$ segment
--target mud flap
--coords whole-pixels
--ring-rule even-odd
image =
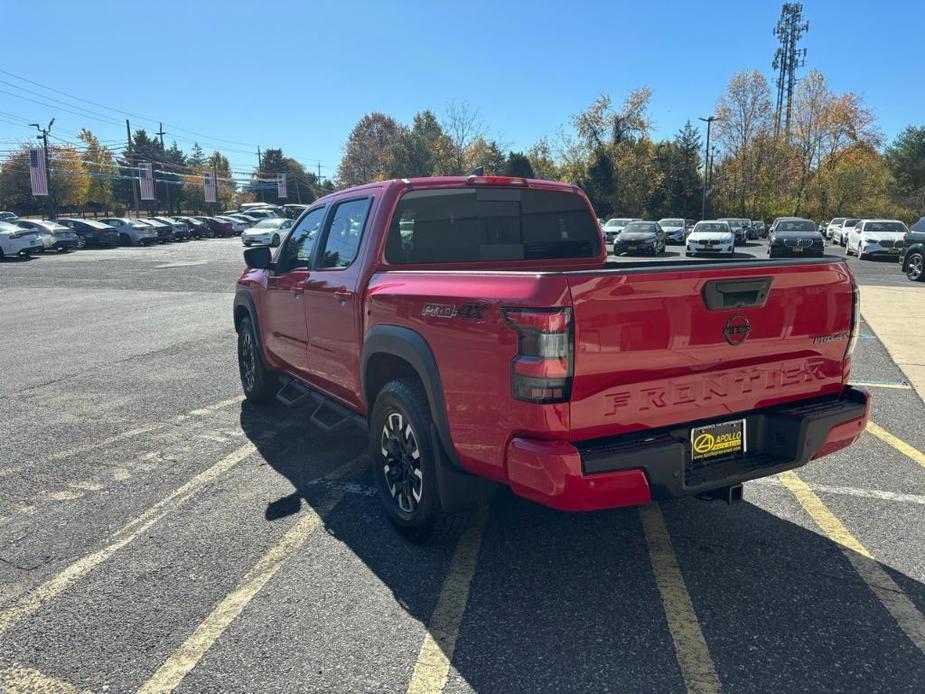
[[[443,512],[452,513],[472,509],[489,503],[498,485],[494,482],[485,478],[455,470],[448,462],[439,438],[435,425],[431,424],[430,429],[431,445],[435,455],[435,463],[438,492]]]

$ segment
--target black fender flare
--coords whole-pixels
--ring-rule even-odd
[[[235,294],[233,305],[234,326],[237,333],[239,322],[237,318],[238,309],[242,308],[246,311],[254,326],[256,332],[257,342],[264,360],[266,363],[266,354],[262,339],[262,334],[255,302],[252,295],[245,289],[238,289]]]
[[[433,353],[424,337],[415,331],[406,327],[390,325],[379,325],[370,330],[364,342],[361,360],[361,382],[364,401],[369,413],[373,404],[366,377],[369,360],[377,354],[386,354],[398,357],[410,364],[422,382],[431,412],[432,422],[430,435],[436,455],[437,486],[442,509],[446,512],[459,512],[488,503],[497,485],[488,479],[471,474],[463,468],[451,438],[446,407],[439,370]]]
[[[364,341],[361,359],[361,385],[367,412],[371,411],[373,404],[372,394],[368,391],[367,375],[369,362],[376,354],[386,354],[398,357],[410,364],[417,374],[424,388],[437,434],[443,450],[453,468],[463,471],[451,439],[446,406],[440,375],[436,360],[428,343],[421,334],[409,328],[392,325],[379,325],[371,328]]]

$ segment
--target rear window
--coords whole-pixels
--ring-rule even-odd
[[[423,264],[513,260],[537,260],[571,258],[595,258],[599,252],[600,234],[596,220],[580,196],[566,192],[502,188],[467,188],[411,191],[402,197],[391,221],[385,259],[392,264]]]
[[[925,217],[921,217],[911,228],[912,231],[919,232],[925,232]]]

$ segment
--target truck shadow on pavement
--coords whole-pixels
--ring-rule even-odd
[[[571,515],[538,506],[502,490],[496,495],[482,539],[445,691],[685,691],[676,653],[690,648],[690,633],[672,636],[637,508]],[[746,484],[746,501],[733,506],[687,499],[662,504],[662,510],[686,588],[723,689],[747,691],[914,691],[925,679],[925,658],[853,567],[842,548],[821,535],[747,501],[753,495]],[[451,565],[455,540],[424,546],[411,545],[390,528],[368,490],[372,480],[365,466],[347,480],[356,484],[323,519],[327,533],[345,546],[391,593],[396,604],[425,627],[429,623]],[[255,433],[267,426],[264,407],[259,422],[245,403],[240,422],[271,467],[290,481],[295,491],[259,510],[270,521],[299,513],[304,504],[317,508],[332,490],[316,480],[364,451],[367,437],[359,428],[326,435],[312,430],[303,411],[281,409],[280,420],[306,421],[290,430],[291,445],[258,443]],[[381,658],[392,648],[410,679],[421,640],[420,634],[392,638],[394,623],[368,624],[382,633]],[[802,512],[785,489],[762,485],[761,502],[802,518]],[[925,585],[881,564],[920,611],[925,610]],[[344,690],[366,686],[370,672],[341,673]],[[354,635],[336,622],[324,638],[350,643]],[[362,607],[368,595],[338,596]],[[312,622],[305,615],[286,615],[289,620]],[[368,619],[385,618],[373,610]]]

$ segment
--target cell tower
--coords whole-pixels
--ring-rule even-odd
[[[775,116],[775,136],[780,135],[782,116],[784,117],[784,132],[789,136],[793,96],[796,79],[796,69],[805,65],[806,49],[797,46],[800,39],[809,28],[808,22],[804,22],[802,16],[802,3],[785,3],[782,7],[780,18],[773,31],[774,36],[779,39],[780,46],[775,52],[772,67],[778,72],[777,83],[777,100]]]

